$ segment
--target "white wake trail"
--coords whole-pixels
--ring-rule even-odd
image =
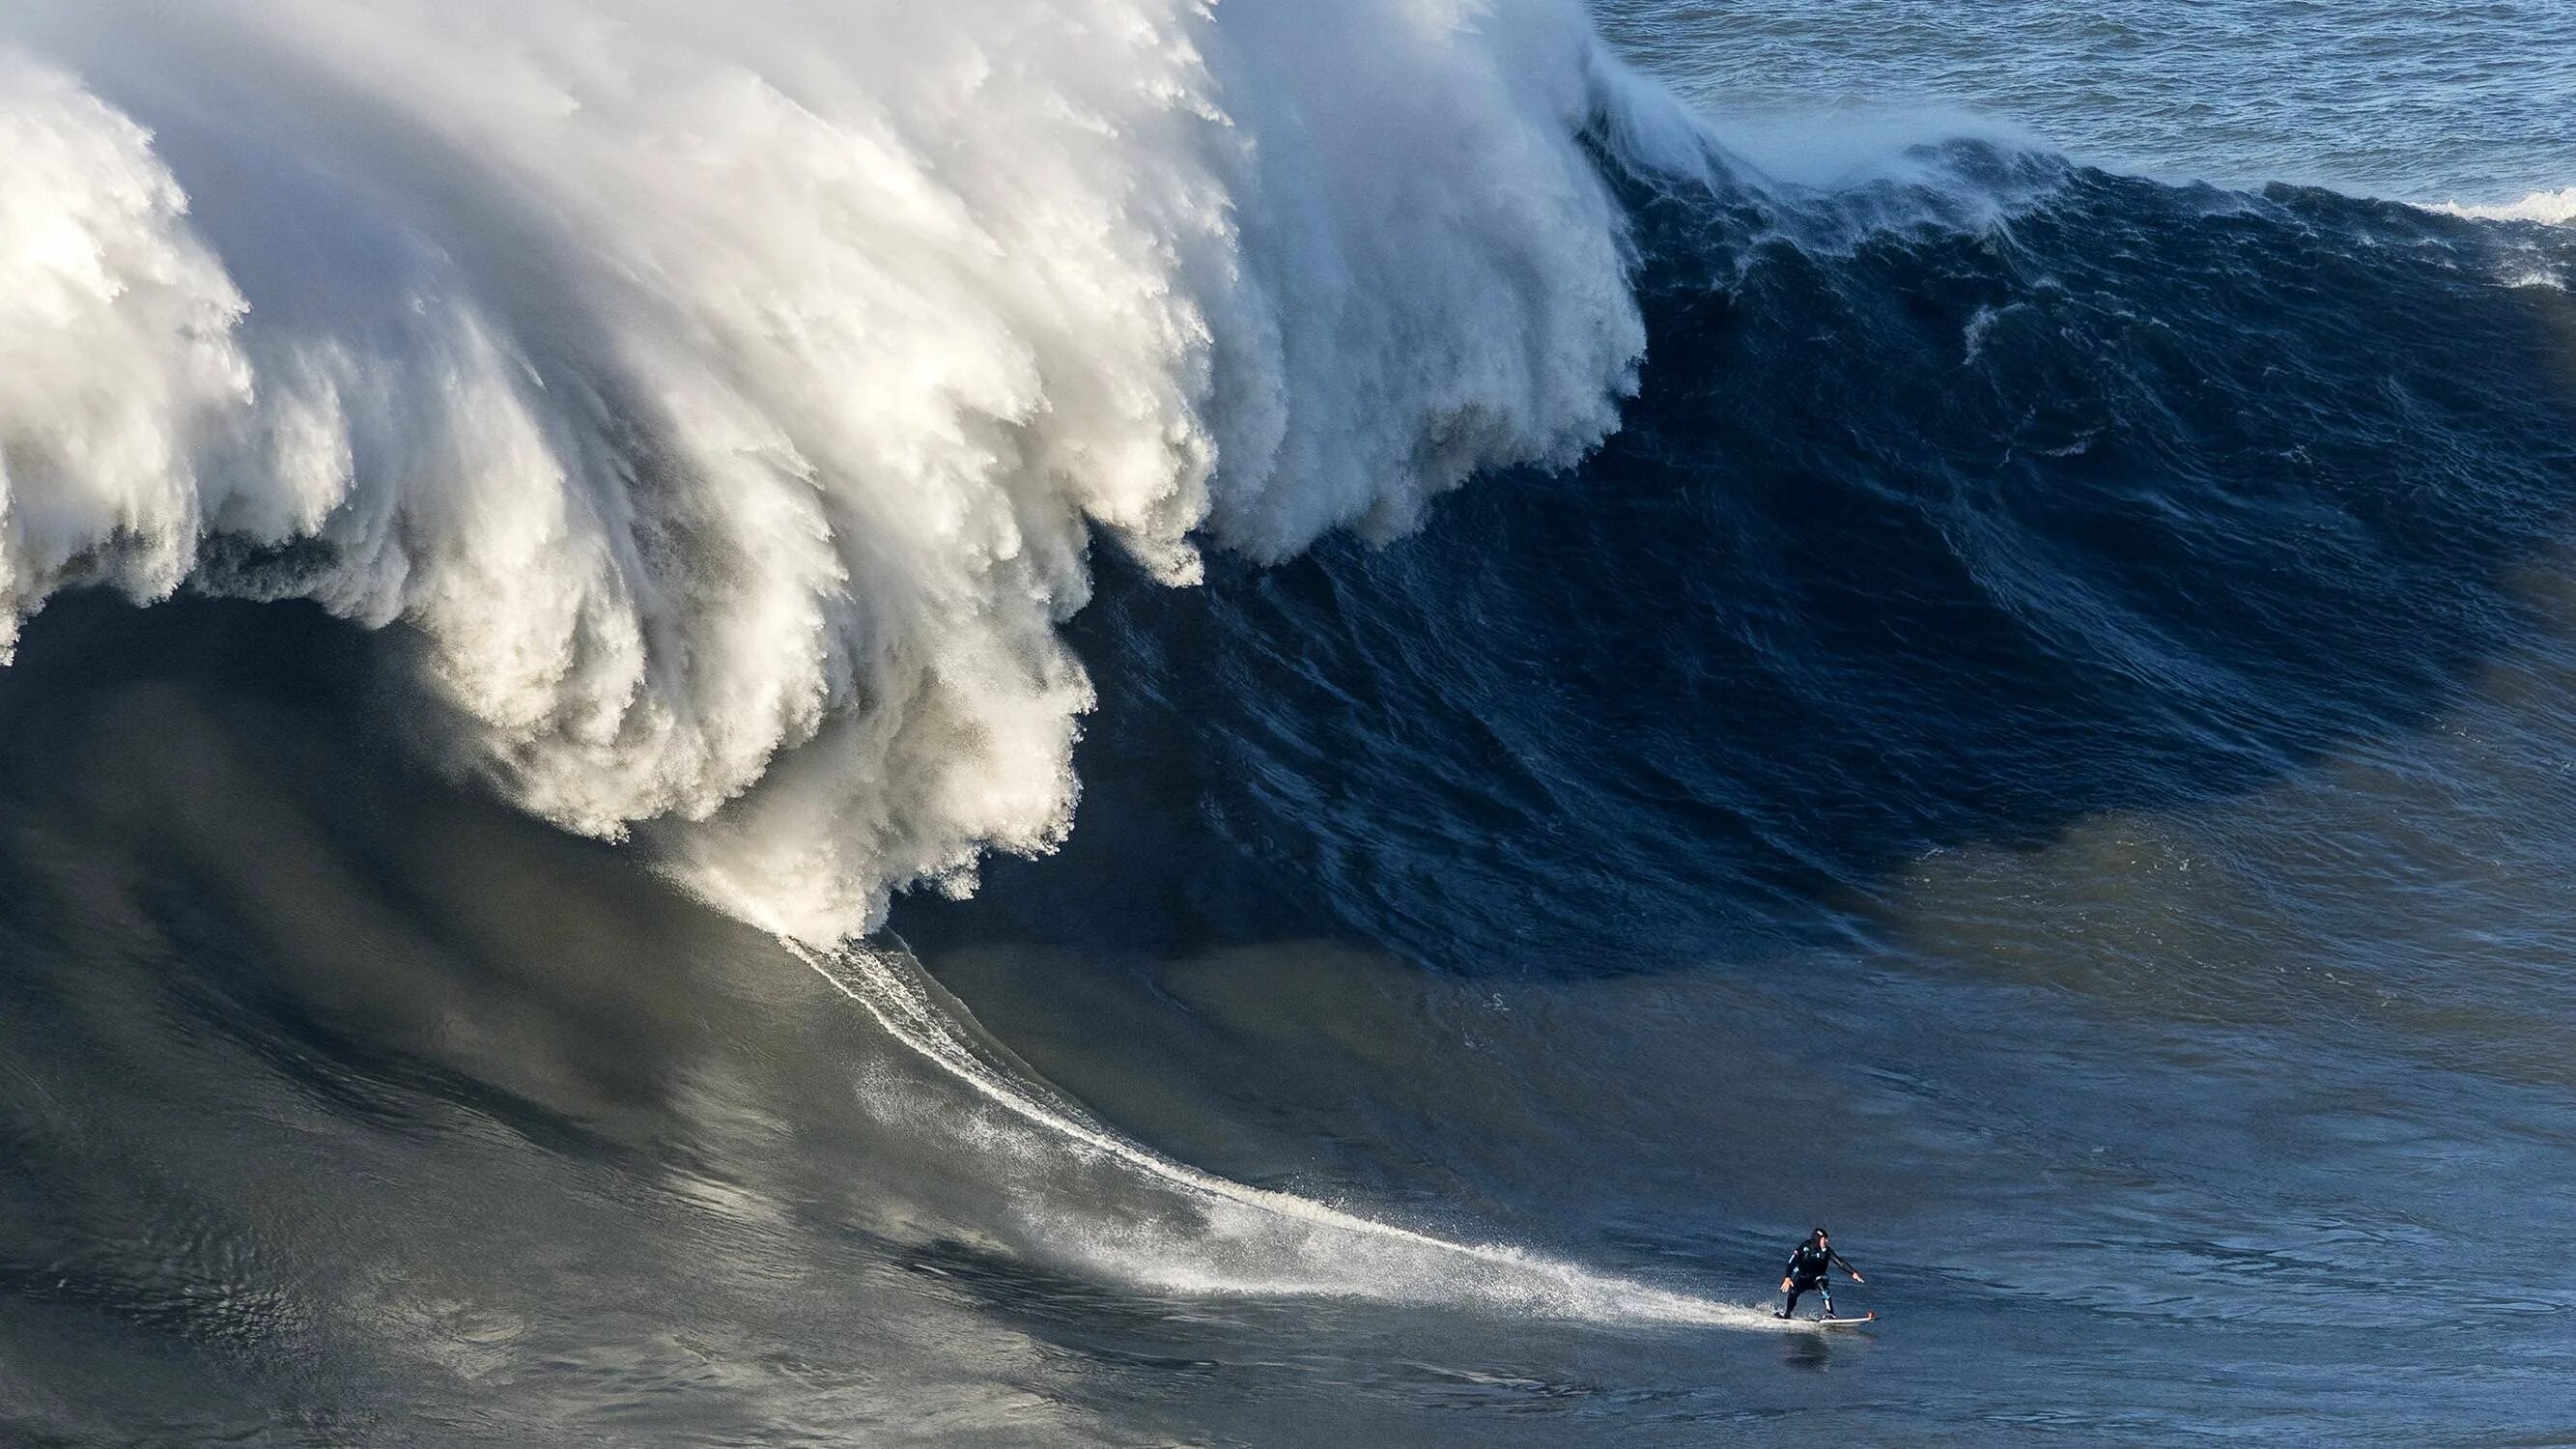
[[[999,1067],[973,1045],[926,985],[919,966],[905,957],[862,944],[822,954],[787,939],[786,948],[904,1045],[991,1104],[1041,1130],[1060,1149],[1117,1164],[1186,1199],[1203,1219],[1195,1230],[1143,1236],[1123,1231],[1106,1243],[1075,1244],[1073,1250],[1130,1279],[1163,1290],[1193,1294],[1314,1295],[1395,1301],[1464,1303],[1538,1316],[1610,1323],[1671,1323],[1769,1331],[1788,1328],[1765,1309],[1723,1302],[1604,1274],[1507,1245],[1452,1240],[1367,1218],[1301,1197],[1235,1182],[1157,1154]]]

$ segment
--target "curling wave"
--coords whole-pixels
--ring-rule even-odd
[[[828,18],[782,0],[707,15],[676,0],[604,3],[37,0],[0,27],[0,646],[59,589],[104,583],[146,602],[180,589],[307,600],[417,641],[420,713],[442,758],[544,819],[604,838],[637,834],[684,884],[749,920],[812,941],[867,929],[905,882],[967,886],[983,849],[1044,850],[1066,831],[1076,788],[1068,758],[1092,687],[1054,629],[1086,600],[1095,530],[1168,583],[1195,579],[1202,542],[1274,560],[1343,525],[1382,537],[1479,468],[1567,465],[1609,433],[1645,346],[1620,213],[1597,149],[1648,135],[1621,79],[1571,2],[1490,8],[1465,0],[979,0],[930,8],[871,3]]]

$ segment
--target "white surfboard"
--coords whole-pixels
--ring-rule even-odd
[[[1794,1318],[1788,1321],[1794,1324],[1821,1327],[1849,1327],[1874,1324],[1880,1315],[1873,1311],[1859,1316],[1820,1317],[1812,1319]]]

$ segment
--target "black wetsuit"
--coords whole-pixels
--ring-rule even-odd
[[[1828,1316],[1832,1313],[1832,1298],[1827,1276],[1830,1267],[1837,1266],[1850,1273],[1851,1265],[1837,1254],[1811,1238],[1799,1244],[1789,1257],[1783,1276],[1791,1282],[1781,1316],[1793,1313],[1798,1299],[1808,1291],[1821,1291]]]

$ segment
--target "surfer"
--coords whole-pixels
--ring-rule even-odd
[[[1787,1296],[1783,1307],[1774,1317],[1789,1318],[1800,1296],[1809,1291],[1818,1291],[1822,1294],[1825,1316],[1833,1317],[1833,1303],[1828,1276],[1831,1267],[1838,1266],[1856,1282],[1866,1282],[1861,1274],[1830,1248],[1830,1241],[1825,1228],[1815,1227],[1807,1239],[1796,1245],[1789,1257],[1780,1290]]]

